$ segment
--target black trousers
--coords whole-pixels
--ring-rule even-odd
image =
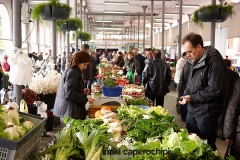
[[[187,112],[188,112],[187,108],[187,104],[183,105],[181,105],[180,109],[181,113],[181,117],[182,121],[186,121]],[[183,92],[179,92],[179,97],[183,96]]]
[[[147,97],[152,100],[153,104],[154,104],[156,98],[156,102],[155,106],[159,106],[163,107],[164,105],[164,96],[148,95],[150,94],[145,93],[146,97]]]
[[[207,139],[207,142],[212,148],[214,152],[217,148],[215,144],[217,136],[217,132],[218,120],[219,114],[208,114],[197,117],[193,117],[188,111],[186,121],[186,128],[188,129],[189,133],[195,133],[202,139]]]

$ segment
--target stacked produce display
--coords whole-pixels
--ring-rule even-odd
[[[13,102],[9,102],[8,104],[3,106],[1,104],[0,107],[0,137],[5,138],[11,140],[18,140],[23,136],[30,130],[34,127],[34,124],[32,122],[28,121],[23,118],[19,116],[17,103]]]
[[[83,120],[77,120],[67,117],[65,119],[66,127],[61,132],[56,134],[52,143],[47,146],[38,159],[57,159],[55,160],[75,159],[98,160],[96,159],[117,160],[122,159],[143,160],[162,159],[166,160],[195,159],[221,159],[216,152],[212,151],[211,147],[207,144],[206,140],[202,140],[195,134],[189,134],[186,129],[180,129],[173,116],[169,115],[168,111],[160,106],[154,107],[144,110],[133,105],[126,105],[122,104],[115,112],[109,107],[105,107],[95,113],[95,117],[98,118]]]

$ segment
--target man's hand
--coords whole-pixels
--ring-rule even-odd
[[[186,96],[179,97],[183,100],[179,101],[179,103],[183,105],[188,103],[192,100],[190,100],[190,95],[186,95]]]
[[[88,101],[91,105],[93,103],[94,99],[90,98],[88,98]]]
[[[89,88],[85,88],[84,91],[84,93],[85,95],[89,93],[90,91],[90,89]]]
[[[84,80],[84,83],[88,82],[86,81],[88,80]]]
[[[232,145],[234,141],[230,139],[225,139],[226,144],[229,145],[230,143],[230,147]]]

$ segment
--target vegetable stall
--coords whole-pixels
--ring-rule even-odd
[[[181,129],[176,122],[174,117],[170,115],[167,110],[159,106],[150,108],[144,110],[133,105],[126,105],[122,104],[115,112],[109,107],[105,107],[95,113],[97,118],[82,120],[76,120],[69,117],[65,117],[64,122],[66,123],[66,127],[61,131],[55,135],[54,140],[46,147],[38,158],[39,160],[44,159],[55,160],[77,159],[96,160],[104,159],[108,160],[129,159],[135,160],[156,159],[172,160],[189,159],[222,159],[217,152],[214,152],[205,140],[200,139],[196,134],[189,134],[186,129]]]

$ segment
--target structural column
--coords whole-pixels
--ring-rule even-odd
[[[210,38],[211,46],[215,47],[215,31],[216,23],[215,22],[211,22],[211,29]],[[216,4],[216,0],[212,0],[212,5],[215,5]]]
[[[140,44],[139,39],[140,41],[139,36],[140,24],[140,16],[138,16],[138,49],[140,46]]]
[[[36,25],[37,41],[36,40],[38,47],[38,53],[40,53],[41,52],[40,47],[40,28],[39,21],[36,21],[37,24]],[[44,54],[43,53],[43,55],[44,55]]]
[[[144,13],[144,22],[143,26],[144,24],[143,29],[143,51],[145,48],[145,20],[146,10],[147,6],[142,6]],[[163,1],[164,1],[165,0],[163,0]]]
[[[13,43],[14,47],[19,48],[21,48],[22,41],[21,28],[21,1],[19,0],[13,0],[12,3],[13,26]],[[16,103],[20,105],[20,101],[22,100],[22,86],[16,85],[14,85],[14,94],[16,98]]]
[[[79,51],[78,50],[78,43],[77,30],[75,33],[75,52]],[[77,4],[77,0],[75,0],[75,18],[77,18],[77,8],[78,10]]]
[[[51,57],[53,61],[54,64],[56,64],[56,58],[57,60],[56,51],[56,19],[52,19],[51,21],[52,33],[52,57]]]
[[[154,0],[151,0],[151,24],[150,37],[151,37],[150,44],[151,48],[153,48],[153,8]]]
[[[161,55],[162,59],[164,56],[164,33],[165,31],[164,26],[164,19],[165,15],[164,17],[165,11],[165,0],[162,0],[162,42]]]
[[[71,31],[67,30],[66,31],[66,64],[69,60],[69,49],[70,51],[69,47],[70,49],[69,44],[70,46],[69,37],[69,32]],[[69,0],[66,1],[67,5],[69,5]],[[75,5],[76,5],[76,4],[75,3]],[[76,9],[76,8],[75,7],[75,9]]]
[[[82,4],[82,0],[80,0],[80,18],[82,21],[83,23],[82,16],[82,7],[83,9]],[[82,40],[80,38],[80,44],[82,44]],[[77,36],[76,32],[75,35]]]
[[[179,10],[179,18],[178,33],[179,33],[178,38],[178,58],[182,57],[181,56],[181,48],[182,34],[182,8],[183,0],[179,0],[180,5]]]

